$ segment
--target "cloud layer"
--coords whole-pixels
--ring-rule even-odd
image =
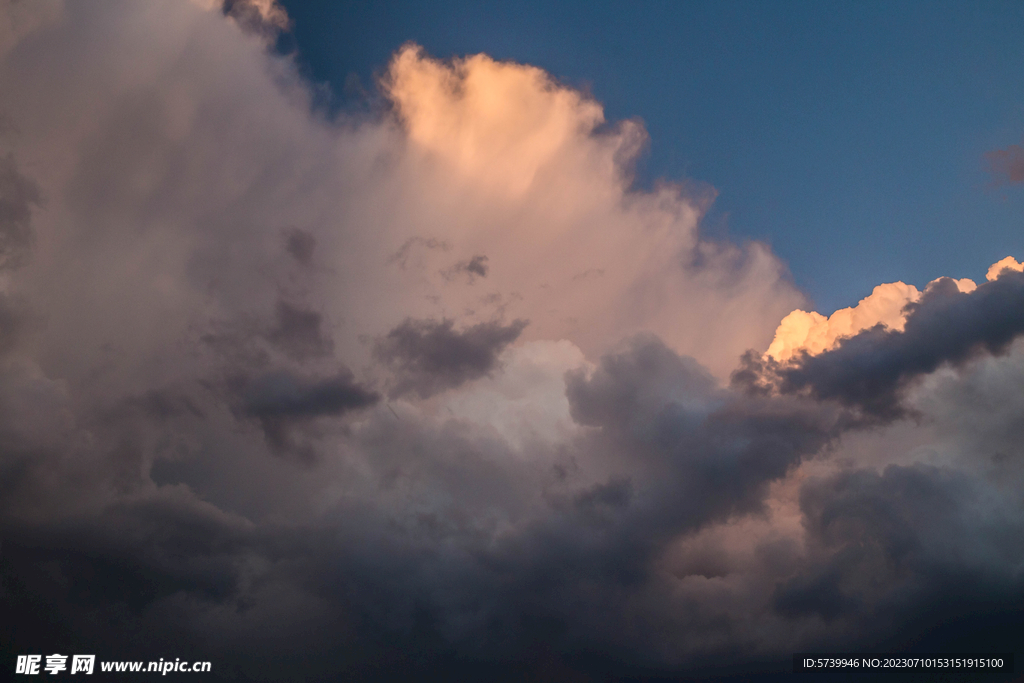
[[[0,89],[5,93],[0,168],[0,592],[4,655],[86,651],[108,659],[210,658],[217,678],[257,680],[417,679],[598,680],[619,676],[786,671],[791,652],[817,648],[1014,648],[1024,599],[1020,384],[1024,375],[1022,276],[1011,258],[980,286],[941,278],[922,291],[899,282],[830,317],[794,310],[806,303],[766,245],[710,241],[699,229],[712,192],[664,184],[649,192],[631,187],[629,169],[646,138],[638,121],[608,124],[598,103],[534,67],[475,56],[441,62],[411,44],[397,51],[380,84],[389,107],[361,118],[325,119],[289,57],[273,54],[266,43],[288,20],[272,2],[0,5]]]

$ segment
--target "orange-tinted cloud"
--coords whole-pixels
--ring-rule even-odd
[[[407,219],[391,218],[378,235],[392,254],[430,238],[453,246],[457,253],[419,249],[422,268],[406,268],[399,275],[420,291],[411,306],[421,307],[424,293],[454,309],[485,316],[497,311],[531,320],[523,339],[569,339],[591,355],[607,350],[621,339],[642,330],[657,333],[679,351],[694,355],[724,376],[744,349],[766,343],[769,328],[802,297],[787,281],[780,263],[762,244],[739,245],[701,241],[697,228],[706,201],[667,184],[649,192],[632,189],[625,170],[647,139],[642,126],[630,120],[600,131],[605,121],[601,105],[533,66],[494,60],[484,54],[444,61],[428,57],[418,46],[407,45],[394,58],[383,82],[404,135],[400,195],[390,197],[398,208],[411,211]],[[452,267],[486,256],[487,279],[451,278]],[[696,321],[712,316],[719,321],[713,329]],[[439,311],[424,310],[414,317],[442,317]]]
[[[1019,272],[1024,271],[1024,265],[1011,256],[1008,256],[994,264],[989,268],[986,274],[986,279],[990,281],[996,280],[1004,270],[1009,270]]]
[[[793,311],[783,319],[766,354],[776,360],[785,361],[803,352],[814,355],[832,349],[843,339],[880,324],[892,330],[902,331],[906,318],[906,306],[919,300],[922,294],[915,286],[899,282],[878,285],[869,296],[859,302],[857,306],[838,310],[826,317],[816,312]],[[963,292],[973,291],[977,286],[971,279],[955,280],[956,287]]]

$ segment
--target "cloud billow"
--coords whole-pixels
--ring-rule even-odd
[[[925,646],[946,645],[942,642],[960,629],[962,646],[1010,651],[1015,647],[1013,629],[1006,629],[1006,619],[1024,607],[1024,580],[1012,567],[1022,560],[1019,545],[1010,541],[1024,531],[1020,510],[993,496],[989,484],[964,472],[922,465],[891,466],[882,471],[854,470],[823,479],[809,480],[802,488],[801,505],[809,525],[810,559],[798,575],[778,585],[773,596],[774,608],[789,619],[814,618],[859,625],[856,646],[870,649],[886,641],[921,650],[914,634],[928,633]],[[989,620],[977,619],[979,614],[992,612]]]
[[[1016,259],[1003,259],[988,284],[938,282],[924,291],[895,283],[847,315],[787,317],[806,301],[767,246],[710,240],[698,229],[708,199],[667,183],[650,191],[631,187],[625,167],[646,142],[639,122],[606,123],[601,105],[536,67],[477,56],[438,61],[411,44],[397,51],[379,86],[391,106],[361,120],[327,119],[292,59],[267,49],[267,39],[289,24],[274,2],[65,4],[41,1],[20,7],[18,30],[0,35],[0,80],[6,116],[18,127],[0,161],[0,294],[0,647],[6,655],[89,651],[112,661],[177,656],[210,661],[219,680],[579,680],[757,674],[787,668],[792,652],[813,648],[974,647],[985,632],[1001,647],[1020,637],[1022,489],[1022,279]],[[807,333],[777,356],[765,353],[784,316]]]
[[[891,419],[902,414],[901,393],[909,382],[916,378],[933,372],[943,364],[960,364],[980,354],[1004,354],[1012,341],[1024,332],[1024,275],[1005,270],[996,280],[986,283],[967,293],[960,291],[952,280],[940,280],[926,292],[920,301],[909,305],[906,322],[903,331],[888,329],[879,325],[844,340],[835,348],[816,355],[805,354],[775,369],[780,390],[787,393],[808,390],[820,399],[833,399],[862,408],[866,413]],[[762,362],[752,357],[749,361],[755,366]]]

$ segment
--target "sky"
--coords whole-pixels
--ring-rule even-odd
[[[285,4],[295,23],[287,44],[298,49],[300,62],[311,80],[331,85],[335,105],[358,99],[356,84],[369,89],[394,50],[410,39],[441,57],[481,53],[542,67],[562,82],[592,93],[610,120],[641,119],[650,135],[650,145],[639,161],[638,183],[691,181],[710,184],[719,194],[703,229],[715,234],[765,241],[789,265],[795,281],[819,308],[832,311],[865,297],[877,283],[901,280],[920,286],[939,276],[980,278],[989,263],[1022,249],[1022,197],[994,184],[984,154],[1020,142],[1024,119],[1024,84],[1018,67],[1024,58],[1024,8],[1017,2],[948,3],[808,2],[480,3],[329,3],[294,0]]]
[[[211,662],[202,680],[314,681],[499,680],[788,680],[795,652],[1013,653],[1024,640],[1024,263],[1019,227],[1024,205],[1024,96],[1019,75],[1020,4],[721,4],[446,6],[199,0],[80,2],[0,2],[0,559],[0,651],[6,667],[93,654],[98,672],[113,661]],[[971,680],[1014,681],[999,670]]]

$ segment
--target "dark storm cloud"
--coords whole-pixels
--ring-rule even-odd
[[[217,661],[219,675],[281,681],[301,660],[306,680],[399,680],[427,676],[531,680],[556,670],[561,678],[586,680],[680,670],[747,656],[742,640],[763,613],[753,597],[726,608],[713,591],[679,596],[657,567],[670,544],[702,528],[762,508],[766,486],[841,434],[851,422],[835,405],[797,396],[753,396],[720,388],[702,367],[651,337],[638,337],[605,358],[591,374],[573,373],[567,381],[571,412],[589,430],[552,457],[556,467],[537,468],[513,455],[501,442],[466,429],[380,415],[349,444],[366,452],[372,493],[297,524],[252,523],[199,500],[184,486],[143,489],[94,513],[41,525],[6,519],[3,571],[5,606],[27,627],[6,641],[21,652],[54,635],[50,619],[60,624],[67,649],[89,643],[113,658],[154,651],[153,642],[172,643]],[[959,473],[920,467],[848,472],[805,484],[800,505],[812,544],[805,560],[797,551],[760,541],[754,566],[745,568],[713,548],[689,551],[683,575],[710,574],[724,580],[746,570],[758,579],[769,610],[785,623],[819,619],[834,627],[809,642],[842,645],[895,642],[899,628],[878,629],[877,622],[901,624],[907,635],[927,633],[928,614],[947,624],[997,601],[1019,609],[1016,539],[1023,530],[1016,511],[988,495],[983,482]],[[295,423],[369,406],[375,397],[345,372],[327,380],[269,374],[250,384],[245,403],[248,415],[270,421],[269,439],[292,451],[306,443],[274,432],[274,420]],[[200,415],[171,395],[147,395],[133,403],[147,416]],[[957,581],[971,587],[950,602]]]
[[[753,397],[720,389],[707,371],[690,358],[679,356],[655,337],[638,337],[622,352],[605,356],[591,377],[576,372],[567,377],[567,394],[575,421],[601,429],[601,435],[590,447],[629,455],[630,466],[652,477],[644,492],[656,501],[637,533],[668,537],[741,511],[755,510],[762,502],[766,484],[783,476],[788,469],[821,449],[848,428],[850,421],[845,412],[802,399]]]
[[[499,354],[518,338],[529,322],[518,319],[506,325],[493,321],[479,324],[457,331],[452,320],[416,320],[408,318],[376,342],[373,356],[396,371],[396,383],[389,393],[394,397],[412,392],[424,398],[448,389],[455,388],[468,381],[486,376],[497,367]]]
[[[0,269],[13,267],[22,263],[26,257],[33,240],[31,221],[33,207],[41,203],[41,194],[37,185],[19,172],[12,153],[0,158]]]
[[[248,522],[195,499],[184,487],[169,487],[115,502],[100,511],[39,523],[7,518],[2,525],[3,542],[0,576],[4,590],[0,596],[8,617],[0,628],[3,654],[12,656],[48,646],[56,652],[85,651],[112,658],[120,651],[156,658],[168,643],[200,653],[204,648],[175,625],[176,604],[191,603],[212,608],[218,604],[244,610],[238,602],[246,557],[255,557],[260,549],[259,536]]]
[[[300,419],[331,415],[340,415],[348,411],[369,406],[379,400],[379,395],[357,383],[350,371],[344,370],[332,377],[324,379],[304,379],[285,372],[265,374],[253,381],[248,390],[245,405],[247,414],[259,417],[276,417]]]
[[[554,460],[560,467],[538,469],[519,460],[491,438],[387,416],[359,438],[378,488],[371,500],[340,505],[329,516],[286,528],[246,523],[192,497],[184,487],[136,493],[136,499],[67,526],[12,528],[5,581],[32,599],[7,600],[20,615],[34,609],[60,616],[72,642],[88,641],[90,624],[118,619],[135,634],[120,641],[122,649],[147,652],[147,637],[187,642],[194,652],[209,651],[191,634],[196,622],[217,618],[217,640],[228,643],[215,650],[223,666],[279,678],[281,657],[300,656],[319,681],[340,670],[364,680],[398,680],[410,674],[506,676],[509,681],[535,677],[552,667],[564,676],[595,676],[663,660],[658,645],[697,629],[722,629],[702,606],[679,606],[654,567],[673,538],[740,511],[758,508],[763,485],[809,454],[837,429],[833,409],[813,417],[814,406],[798,398],[769,403],[718,389],[704,369],[649,337],[634,340],[618,353],[607,356],[592,376],[573,375],[570,394],[572,412],[593,430]],[[301,381],[290,375],[267,376],[251,385],[246,404],[248,414],[268,422],[268,439],[291,453],[305,443],[276,430],[276,420],[298,421],[364,406],[372,398],[345,374],[333,382]],[[300,618],[324,635],[281,634],[263,651],[245,641],[246,628],[273,629],[274,620]],[[132,404],[157,417],[191,410],[168,396],[147,396]],[[573,465],[589,459],[610,463],[603,472]],[[105,627],[107,649],[121,628]],[[97,574],[111,578],[89,586]],[[14,643],[32,642],[23,632]],[[405,664],[383,664],[396,656]]]
[[[990,173],[995,177],[997,182],[1002,183],[1014,184],[1024,182],[1024,147],[1017,145],[1012,145],[1007,148],[996,150],[986,153],[985,157],[989,165]]]
[[[299,444],[293,438],[293,430],[297,426],[319,417],[338,417],[347,413],[374,405],[380,398],[379,394],[359,384],[349,370],[342,370],[332,377],[324,378],[311,378],[299,377],[287,372],[277,372],[265,374],[254,379],[246,388],[243,409],[245,414],[258,420],[269,445],[274,451],[282,453],[298,450],[305,459],[310,459],[314,453],[308,444]]]
[[[346,577],[367,586],[359,592],[347,585],[345,595],[374,595],[384,602],[358,608],[377,615],[371,621],[381,628],[389,621],[400,625],[396,637],[409,637],[420,623],[434,641],[431,650],[463,652],[482,663],[528,660],[531,647],[543,642],[559,661],[572,662],[565,675],[599,675],[602,667],[634,665],[648,658],[664,663],[655,646],[700,629],[729,630],[704,606],[679,604],[655,567],[672,541],[740,513],[761,510],[767,485],[841,434],[845,424],[843,411],[802,398],[755,398],[721,389],[701,366],[665,347],[656,337],[639,337],[605,358],[592,374],[573,373],[567,383],[572,416],[590,429],[555,458],[556,467],[536,472],[496,445],[456,429],[430,434],[425,427],[390,421],[366,444],[387,483],[383,491],[398,491],[430,506],[414,514],[410,509],[389,519],[401,533],[364,536],[387,505],[360,522],[357,538],[378,538],[379,548],[347,553],[371,564]],[[540,515],[516,526],[517,531],[497,534],[488,521],[492,516],[515,518],[538,504]],[[709,648],[719,655],[736,646],[727,640]],[[766,562],[785,563],[777,552],[765,549]],[[596,648],[609,653],[607,660],[586,654]],[[440,506],[426,503],[444,490]],[[353,567],[339,558],[324,565]],[[668,659],[689,661],[689,652]]]
[[[902,332],[877,326],[842,341],[837,348],[814,356],[804,354],[791,363],[783,365],[754,356],[747,356],[743,367],[734,376],[734,381],[751,389],[765,389],[775,380],[784,394],[808,390],[819,399],[834,399],[851,406],[857,406],[871,416],[888,420],[898,418],[903,412],[900,402],[903,388],[914,379],[934,371],[944,364],[960,364],[983,353],[998,354],[1005,352],[1012,341],[1024,331],[1024,274],[1006,270],[997,280],[983,284],[970,293],[960,292],[952,280],[942,279],[927,290],[919,302],[910,306],[905,328]]]
[[[776,586],[773,607],[790,619],[820,618],[826,622],[847,623],[846,633],[855,635],[857,641],[849,644],[859,648],[875,647],[884,642],[938,648],[949,647],[944,638],[996,650],[1013,650],[1019,632],[1006,629],[1006,618],[1024,610],[1024,576],[1016,569],[1024,559],[1024,547],[1018,541],[1024,534],[1024,521],[1018,507],[1001,498],[987,481],[958,470],[921,465],[889,466],[881,473],[871,470],[849,470],[824,479],[810,479],[801,490],[801,505],[808,534],[809,559],[796,576]],[[987,623],[975,617],[991,612],[993,618]]]
[[[136,610],[176,591],[196,592],[211,600],[222,600],[229,596],[238,575],[233,563],[237,554],[252,543],[252,528],[245,521],[193,500],[185,491],[170,488],[161,493],[118,502],[106,508],[98,517],[67,520],[60,525],[10,532],[6,540],[24,552],[33,551],[42,557],[49,556],[60,568],[55,577],[72,589],[72,598],[95,605],[111,599]]]

